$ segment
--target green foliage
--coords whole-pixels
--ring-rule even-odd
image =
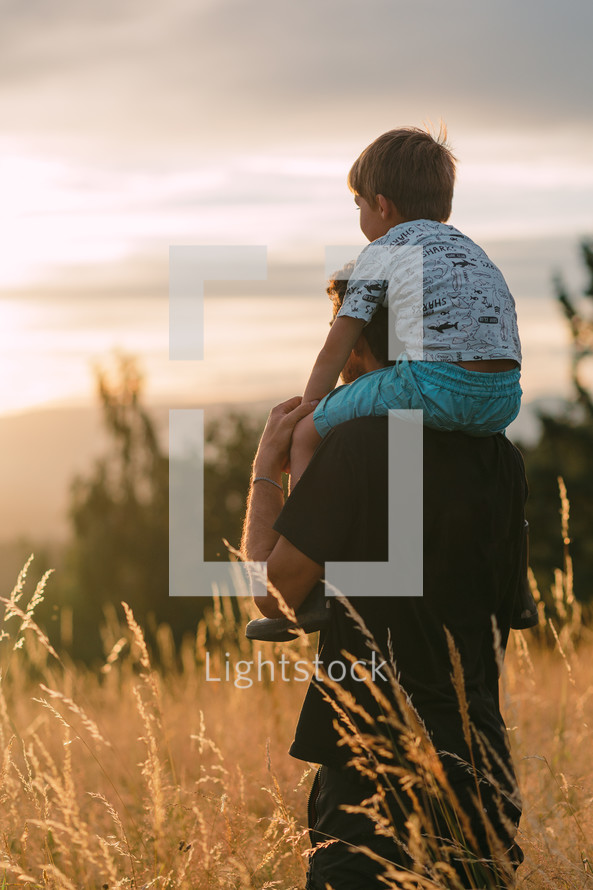
[[[112,380],[105,370],[97,370],[97,381],[104,422],[110,437],[110,451],[96,462],[92,471],[87,477],[77,477],[72,484],[70,514],[73,536],[66,560],[66,594],[74,614],[74,651],[76,656],[86,657],[98,654],[98,629],[106,603],[128,602],[142,620],[166,620],[168,592],[168,458],[161,450],[154,425],[141,403],[142,379],[133,359],[120,355],[116,374]]]
[[[103,653],[99,632],[106,607],[125,601],[131,606],[138,621],[146,627],[149,643],[159,623],[170,624],[177,644],[186,632],[193,632],[210,597],[169,597],[168,526],[169,462],[160,445],[154,422],[142,403],[142,379],[134,359],[120,355],[115,374],[110,376],[103,368],[97,371],[98,393],[110,445],[106,454],[96,461],[89,474],[78,477],[72,482],[70,512],[72,538],[54,585],[53,609],[57,603],[73,613],[73,627],[51,625],[51,614],[41,614],[55,642],[70,649],[74,657],[90,662]],[[251,463],[258,438],[258,424],[244,416],[234,414],[210,424],[206,430],[204,479],[205,541],[205,560],[229,559],[223,538],[235,546],[239,544]]]
[[[574,590],[578,600],[587,601],[593,597],[593,400],[582,378],[583,364],[593,356],[593,306],[586,301],[593,299],[593,241],[581,244],[583,260],[591,278],[584,292],[584,299],[578,307],[559,277],[555,281],[556,297],[568,322],[571,336],[571,373],[575,400],[558,416],[540,413],[542,428],[540,439],[534,447],[523,448],[530,488],[527,512],[531,528],[531,563],[541,590],[545,594],[553,580],[555,567],[563,564],[563,544],[560,534],[560,502],[558,494],[558,476],[564,479],[570,504],[570,520],[571,552],[574,569]]]
[[[226,540],[235,548],[239,547],[252,462],[263,424],[252,417],[243,414],[231,413],[223,419],[210,423],[206,430],[204,481],[205,520],[204,543],[205,559],[211,561],[228,559],[228,552],[222,542]]]

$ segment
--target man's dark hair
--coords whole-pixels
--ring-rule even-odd
[[[384,366],[396,364],[393,360],[388,359],[388,310],[380,305],[362,331],[362,335],[366,340],[374,357]],[[333,314],[330,326],[335,319],[342,305],[347,288],[349,279],[352,273],[355,264],[352,260],[332,276],[326,289],[333,305]]]

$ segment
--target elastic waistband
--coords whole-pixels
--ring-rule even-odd
[[[463,393],[488,393],[500,395],[512,393],[516,391],[519,384],[521,373],[520,368],[516,368],[506,371],[492,373],[488,372],[472,371],[450,362],[416,361],[409,361],[405,355],[398,358],[398,363],[407,363],[413,376],[419,379],[438,382],[448,389],[454,389],[458,386]]]

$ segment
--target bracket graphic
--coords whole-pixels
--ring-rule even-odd
[[[239,562],[205,562],[203,546],[204,518],[204,413],[200,408],[169,410],[169,595],[174,596],[209,596],[214,588],[219,595],[265,595],[266,564]],[[389,416],[389,560],[384,563],[327,563],[326,568],[327,594],[339,592],[348,597],[361,596],[421,595],[423,567],[422,456],[422,411],[398,410]],[[267,252],[264,246],[171,246],[169,258],[169,359],[204,361],[204,283],[215,280],[265,280],[267,276]],[[366,250],[364,274],[356,277],[392,281],[393,271],[403,258],[395,249],[369,246]],[[413,285],[420,312],[414,313],[420,338],[422,321],[422,252],[415,247],[416,257],[407,252],[405,264],[412,262],[419,278]],[[327,264],[342,265],[345,248],[327,248]]]

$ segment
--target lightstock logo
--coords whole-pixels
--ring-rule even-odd
[[[197,408],[169,410],[169,594],[173,596],[206,596],[215,587],[220,595],[261,595],[265,592],[266,564],[242,562],[205,562],[204,557],[204,410]],[[402,409],[389,411],[388,536],[388,561],[384,563],[326,563],[327,594],[338,592],[346,596],[421,595],[423,566],[422,551],[423,518],[422,411]],[[169,257],[169,360],[205,361],[204,289],[206,281],[248,281],[267,279],[267,248],[260,246],[190,246],[170,246]],[[370,245],[365,249],[365,265],[356,280],[387,280],[390,309],[395,293],[407,302],[405,338],[410,359],[422,359],[422,249],[417,247],[386,247]],[[353,248],[331,247],[326,248],[326,274],[342,267],[352,255]],[[395,313],[390,311],[389,346],[391,358],[395,336]]]

